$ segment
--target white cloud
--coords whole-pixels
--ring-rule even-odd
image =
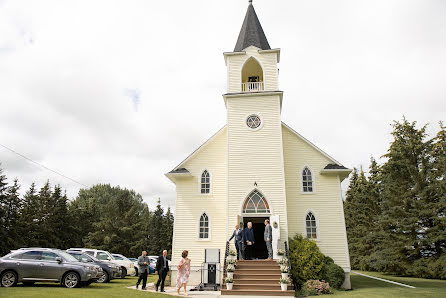
[[[153,206],[159,196],[165,205],[174,206],[175,188],[163,175],[226,123],[225,109],[221,95],[226,91],[226,73],[222,52],[232,51],[248,4],[242,1],[19,1],[0,1],[0,142],[85,184],[109,183],[135,189]],[[409,120],[434,123],[431,132],[438,128],[436,121],[445,119],[446,69],[446,5],[444,1],[276,1],[256,0],[254,4],[271,46],[281,48],[280,86],[285,92],[282,117],[284,121],[347,166],[367,166],[371,155],[378,157],[384,154],[390,140],[390,123],[406,114]],[[32,181],[42,184],[47,179],[66,188],[70,197],[74,197],[79,189],[78,185],[31,164],[6,150],[0,148],[0,161],[10,177],[18,177],[26,189]]]

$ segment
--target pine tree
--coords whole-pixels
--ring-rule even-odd
[[[6,175],[3,174],[3,170],[0,166],[0,228],[1,226],[0,233],[0,239],[7,239],[7,231],[5,227],[6,225],[6,203],[8,195],[8,185]],[[8,250],[7,243],[3,241],[0,241],[0,255],[3,256],[6,252],[7,254]]]
[[[380,231],[377,235],[379,240],[375,252],[371,257],[371,261],[375,270],[404,274],[408,273],[412,262],[422,257],[422,247],[420,240],[424,232],[422,223],[420,221],[420,210],[424,209],[425,197],[424,199],[425,189],[428,184],[427,175],[430,170],[430,158],[431,142],[426,140],[426,125],[419,129],[416,128],[416,122],[409,123],[404,117],[402,122],[394,122],[392,135],[394,139],[386,155],[387,161],[382,167],[382,212],[379,219]]]
[[[165,241],[164,247],[168,252],[169,259],[170,257],[171,259],[172,249],[173,227],[174,219],[173,215],[171,212],[170,207],[168,207],[167,211],[164,217],[163,234],[163,238]]]
[[[149,240],[150,244],[149,251],[149,255],[160,255],[164,249],[167,249],[164,239],[163,240],[164,211],[161,205],[160,199],[158,199],[158,203],[156,209],[153,213],[151,220],[150,228],[149,233]]]
[[[39,199],[36,188],[35,183],[32,183],[29,189],[24,196],[22,213],[20,219],[20,224],[22,239],[25,246],[35,247],[39,245],[38,239],[39,235],[39,229],[40,219],[38,214],[39,204]]]
[[[21,245],[20,230],[18,225],[19,223],[20,215],[22,211],[22,202],[19,196],[19,192],[20,186],[16,178],[13,185],[8,188],[5,204],[5,209],[4,228],[6,231],[7,236],[5,239],[5,244],[8,249],[13,249],[17,248]]]

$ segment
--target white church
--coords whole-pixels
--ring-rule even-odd
[[[177,197],[173,239],[172,264],[179,264],[182,250],[188,250],[192,263],[190,285],[200,284],[200,268],[205,259],[205,249],[220,248],[220,263],[224,263],[225,246],[237,223],[244,227],[248,221],[252,222],[255,233],[255,258],[266,259],[266,246],[263,240],[264,220],[269,218],[273,228],[274,259],[278,248],[284,248],[284,242],[298,234],[313,240],[324,254],[329,256],[344,269],[346,276],[344,286],[350,289],[350,265],[341,191],[341,183],[351,171],[280,120],[284,93],[278,89],[278,64],[280,60],[280,49],[270,47],[253,6],[251,0],[233,52],[224,52],[224,58],[227,70],[227,93],[223,95],[228,123],[166,175],[176,186]],[[172,280],[176,281],[176,266],[172,265]]]

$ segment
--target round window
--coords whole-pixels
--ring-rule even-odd
[[[261,120],[259,116],[257,115],[249,115],[246,120],[246,124],[249,128],[253,129],[257,129],[261,124]]]

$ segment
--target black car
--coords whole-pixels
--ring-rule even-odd
[[[98,278],[97,282],[100,283],[106,283],[113,279],[118,278],[121,276],[120,267],[114,263],[102,260],[99,260],[87,254],[81,252],[69,251],[68,249],[67,253],[71,255],[75,258],[80,262],[85,263],[92,263],[97,265],[101,267],[103,272],[102,271],[103,274]]]

